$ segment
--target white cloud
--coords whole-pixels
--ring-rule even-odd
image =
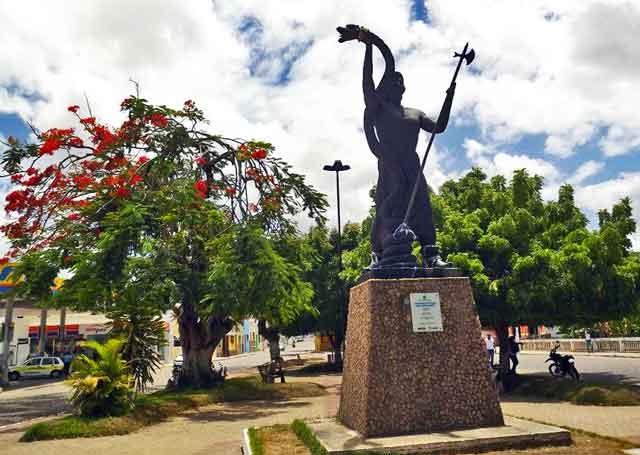
[[[580,187],[576,194],[576,201],[582,206],[595,211],[605,208],[610,208],[621,199],[628,196],[632,199],[634,212],[636,215],[640,214],[640,172],[633,172],[629,173],[621,173],[618,177],[593,184]]]
[[[488,176],[501,175],[510,178],[515,170],[521,169],[525,169],[532,175],[538,175],[544,178],[546,183],[553,185],[561,178],[561,174],[552,163],[539,158],[535,158],[522,154],[507,153],[491,145],[481,143],[473,139],[466,138],[463,145],[466,151],[467,156],[473,165],[481,168]]]
[[[465,37],[476,47],[477,57],[476,67],[482,71],[482,75],[471,78],[464,76],[464,94],[458,100],[471,110],[490,141],[508,141],[522,134],[547,134],[546,151],[559,157],[572,156],[576,146],[586,143],[603,126],[620,125],[637,130],[640,126],[640,117],[636,108],[640,100],[640,93],[635,89],[633,75],[637,73],[639,45],[632,37],[638,35],[640,8],[637,2],[586,0],[558,2],[546,1],[515,2],[508,0],[481,0],[470,2],[462,0],[436,0],[429,3],[437,29],[448,37]]]
[[[611,157],[626,154],[640,149],[640,133],[638,129],[632,129],[623,127],[619,125],[615,125],[610,127],[605,137],[601,138],[599,144],[606,156]]]
[[[585,180],[595,175],[604,169],[605,165],[603,162],[599,162],[591,160],[582,164],[566,182],[575,185],[581,184]]]
[[[377,178],[376,161],[368,150],[361,129],[363,103],[360,83],[364,47],[359,42],[337,44],[336,25],[359,22],[382,36],[396,54],[398,69],[404,73],[407,86],[404,103],[436,116],[453,71],[452,53],[469,40],[477,53],[472,72],[463,67],[454,103],[453,121],[479,127],[483,136],[464,143],[468,159],[489,173],[509,173],[522,166],[546,178],[548,195],[567,177],[558,171],[552,159],[572,156],[577,146],[593,139],[604,127],[609,132],[599,143],[607,157],[638,149],[640,91],[635,90],[639,62],[636,36],[640,6],[620,0],[515,1],[509,0],[431,0],[427,5],[433,25],[409,21],[411,0],[353,0],[309,2],[294,0],[137,1],[113,0],[109,2],[0,0],[0,43],[0,112],[15,112],[43,128],[66,125],[70,119],[65,106],[81,103],[86,92],[97,115],[108,123],[120,120],[119,101],[133,91],[129,78],[137,79],[147,100],[170,105],[194,98],[206,111],[216,132],[273,141],[282,155],[334,201],[334,180],[320,168],[338,158],[353,166],[343,177],[345,219],[360,220],[369,208],[368,190]],[[427,181],[435,187],[462,171],[436,143],[426,169]],[[535,158],[509,149],[510,143],[527,134],[544,134],[550,159]],[[570,179],[578,183],[595,174],[597,165],[578,169]],[[251,17],[259,32],[242,34],[239,29]],[[273,84],[290,64],[289,82],[282,87]],[[290,56],[307,49],[291,66]],[[379,77],[382,64],[377,56],[375,72]],[[249,74],[252,64],[258,76]],[[418,151],[423,154],[424,136]],[[39,94],[43,99],[25,96]]]

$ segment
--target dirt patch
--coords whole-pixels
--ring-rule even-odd
[[[309,451],[305,446],[298,438],[288,425],[278,425],[258,430],[257,435],[261,439],[263,447],[263,455],[310,455]]]

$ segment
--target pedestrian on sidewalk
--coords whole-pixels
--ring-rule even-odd
[[[65,376],[69,376],[70,372],[70,367],[74,357],[72,353],[68,351],[66,351],[61,357],[63,361],[64,367],[64,374]]]
[[[495,351],[494,340],[491,334],[488,334],[485,340],[487,351],[489,364],[489,368],[492,369],[494,364],[494,357]]]
[[[512,374],[516,374],[516,368],[519,363],[517,355],[520,349],[518,344],[514,336],[510,336],[508,339],[508,350],[509,358],[511,362],[511,367],[510,371]]]
[[[584,331],[584,336],[586,347],[587,352],[592,353],[593,353],[593,347],[590,332],[587,330]]]

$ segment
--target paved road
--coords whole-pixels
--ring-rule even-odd
[[[5,426],[40,417],[69,412],[71,409],[67,401],[70,390],[61,380],[43,379],[29,379],[17,382],[13,382],[11,390],[0,393],[0,429]],[[221,363],[226,366],[230,373],[255,367],[270,360],[268,351],[261,351],[227,358],[214,359],[214,363]],[[171,374],[171,365],[164,365],[156,374],[154,384],[148,387],[148,393],[164,388]],[[313,351],[313,340],[308,338],[294,348],[289,344],[282,353],[285,358]]]
[[[613,383],[622,382],[640,385],[640,357],[631,358],[617,357],[607,357],[585,354],[575,354],[576,366],[584,380],[595,380]],[[548,374],[548,363],[544,363],[547,358],[547,353],[521,353],[519,356],[520,363],[517,370],[522,373],[539,373]]]

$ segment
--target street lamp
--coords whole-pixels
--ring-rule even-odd
[[[339,173],[350,169],[350,165],[344,165],[340,160],[336,160],[332,165],[326,165],[322,168],[326,171],[336,172],[336,181],[337,203],[338,227],[338,242],[337,246],[338,250],[339,271],[342,271],[341,248],[341,221],[340,198]]]
[[[347,308],[343,308],[342,296],[339,273],[342,271],[341,228],[340,197],[339,173],[350,169],[350,165],[344,165],[340,160],[336,160],[332,165],[326,165],[322,168],[326,171],[335,172],[336,174],[337,211],[338,217],[338,237],[337,241],[338,265],[338,272],[336,285],[336,289],[338,301],[338,316],[336,336],[336,340],[337,348],[335,353],[336,357],[334,360],[339,370],[342,361],[341,356],[341,341],[339,344],[337,337],[338,333],[347,330],[345,325],[347,317]],[[342,317],[344,314],[344,322],[343,324]]]

